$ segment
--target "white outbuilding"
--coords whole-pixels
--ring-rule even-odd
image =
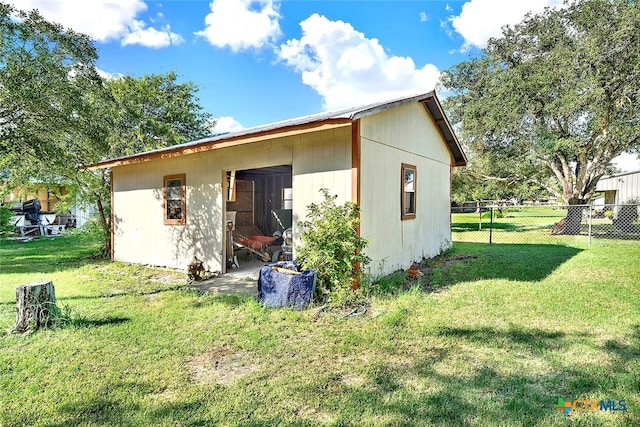
[[[228,240],[227,223],[233,219],[236,230],[249,229],[266,236],[292,230],[294,246],[299,245],[299,222],[305,219],[308,205],[322,201],[321,189],[325,188],[341,202],[352,201],[361,206],[360,234],[370,241],[365,252],[372,259],[371,272],[375,277],[410,266],[412,262],[437,255],[451,244],[451,225],[450,208],[452,168],[466,165],[466,157],[434,92],[355,108],[312,115],[214,136],[162,149],[103,161],[94,167],[111,169],[112,260],[184,269],[194,256],[203,261],[206,270],[226,272],[233,246]]]

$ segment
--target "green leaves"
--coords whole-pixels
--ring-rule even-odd
[[[321,189],[324,199],[319,205],[313,204],[308,206],[307,220],[300,223],[303,228],[301,236],[304,245],[298,249],[298,260],[304,269],[312,269],[316,271],[318,276],[318,290],[320,297],[333,306],[344,306],[353,303],[358,296],[354,291],[358,286],[360,268],[367,264],[370,260],[363,252],[367,244],[366,240],[360,237],[358,233],[359,215],[359,206],[351,202],[347,202],[342,206],[334,204],[337,196],[331,196],[327,189]]]
[[[4,159],[4,167],[10,166],[17,180],[48,173],[47,169],[57,170],[58,175],[76,168],[82,161],[94,137],[98,140],[101,135],[91,125],[88,115],[90,94],[101,89],[101,81],[94,67],[97,56],[96,50],[89,38],[46,21],[35,11],[27,13],[15,10],[12,6],[2,4],[0,8],[0,127],[0,153]]]
[[[103,80],[96,71],[97,51],[90,37],[63,28],[42,18],[37,11],[23,12],[0,2],[0,179],[6,188],[34,181],[63,184],[78,198],[73,202],[97,203],[107,244],[109,235],[108,208],[109,184],[107,171],[87,171],[78,168],[102,160],[170,146],[206,135],[211,125],[211,116],[203,111],[196,96],[197,88],[192,82],[179,83],[175,72],[139,77],[126,77]]]
[[[567,8],[546,11],[539,15],[528,16],[521,24],[504,28],[502,37],[491,40],[479,57],[458,65],[443,73],[443,85],[454,92],[445,103],[451,117],[460,124],[460,135],[472,152],[481,157],[491,153],[499,170],[492,171],[496,177],[524,181],[544,182],[550,177],[556,181],[557,194],[567,200],[588,200],[595,190],[595,185],[613,158],[625,151],[637,150],[640,145],[640,86],[636,84],[640,77],[640,4],[621,0],[588,0],[571,2]],[[519,164],[525,162],[533,166],[525,174]],[[501,174],[506,169],[520,172]]]
[[[111,130],[108,135],[109,149],[105,156],[112,158],[165,147],[181,143],[204,136],[209,132],[210,114],[203,112],[196,96],[197,88],[192,82],[178,83],[176,72],[170,72],[166,74],[153,74],[137,78],[128,76],[105,81],[110,97],[108,107]]]

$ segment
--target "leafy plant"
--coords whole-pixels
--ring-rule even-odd
[[[12,216],[12,213],[7,206],[0,206],[0,232],[6,231],[10,231],[14,228],[12,224],[10,224],[10,220]]]
[[[504,218],[505,216],[505,211],[497,209],[493,209],[493,215],[494,219],[499,218]],[[485,218],[490,219],[491,217],[491,210],[488,210],[482,214],[482,217]]]
[[[301,236],[304,245],[298,250],[298,258],[302,268],[315,270],[318,277],[317,292],[320,299],[331,306],[338,307],[352,305],[362,296],[359,283],[361,270],[371,260],[363,252],[368,242],[357,233],[360,209],[358,205],[352,202],[347,202],[341,206],[335,203],[337,196],[331,196],[327,189],[320,189],[324,199],[320,204],[312,204],[308,206],[308,220],[301,222],[303,229]]]
[[[450,91],[444,106],[470,158],[471,177],[466,169],[459,171],[459,184],[454,180],[453,193],[468,197],[488,195],[482,185],[491,186],[488,196],[506,194],[508,189],[519,184],[525,191],[514,191],[514,197],[542,195],[539,188],[573,206],[587,204],[595,193],[598,180],[610,171],[611,160],[623,152],[637,150],[640,143],[640,131],[636,119],[640,111],[640,86],[634,83],[640,76],[640,38],[636,37],[640,29],[640,3],[626,0],[566,1],[564,8],[547,8],[539,14],[528,14],[521,23],[503,27],[501,36],[492,38],[477,56],[442,72],[440,83]],[[570,208],[568,212],[564,234],[579,234],[583,208]]]

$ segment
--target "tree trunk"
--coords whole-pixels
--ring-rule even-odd
[[[103,229],[104,239],[105,239],[104,246],[104,256],[110,257],[111,251],[111,225],[107,219],[102,201],[98,196],[96,202],[100,217],[100,222]]]
[[[579,200],[571,202],[570,200],[567,213],[566,222],[563,234],[570,235],[576,235],[580,234],[582,218],[584,209],[584,200]]]
[[[55,319],[57,310],[54,285],[51,281],[46,282],[39,282],[21,285],[16,288],[17,317],[11,333],[21,333],[30,330],[36,330],[42,327],[48,327],[52,325]]]

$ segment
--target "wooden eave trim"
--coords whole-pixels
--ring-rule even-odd
[[[218,149],[260,142],[267,140],[292,136],[308,133],[328,130],[351,125],[352,119],[340,118],[311,123],[269,130],[210,141],[205,141],[201,143],[188,146],[184,146],[157,152],[143,153],[123,158],[109,160],[88,166],[85,168],[91,170],[121,166],[146,162],[153,160],[170,158],[210,151]]]
[[[454,132],[440,104],[435,95],[431,95],[420,101],[434,122],[451,155],[452,161],[454,167],[462,166],[466,166],[467,162],[466,156],[456,137]],[[427,104],[433,105],[441,118],[436,118]],[[452,137],[449,141],[442,129],[443,125],[445,127]],[[454,151],[459,151],[462,157],[461,161],[455,159]]]

